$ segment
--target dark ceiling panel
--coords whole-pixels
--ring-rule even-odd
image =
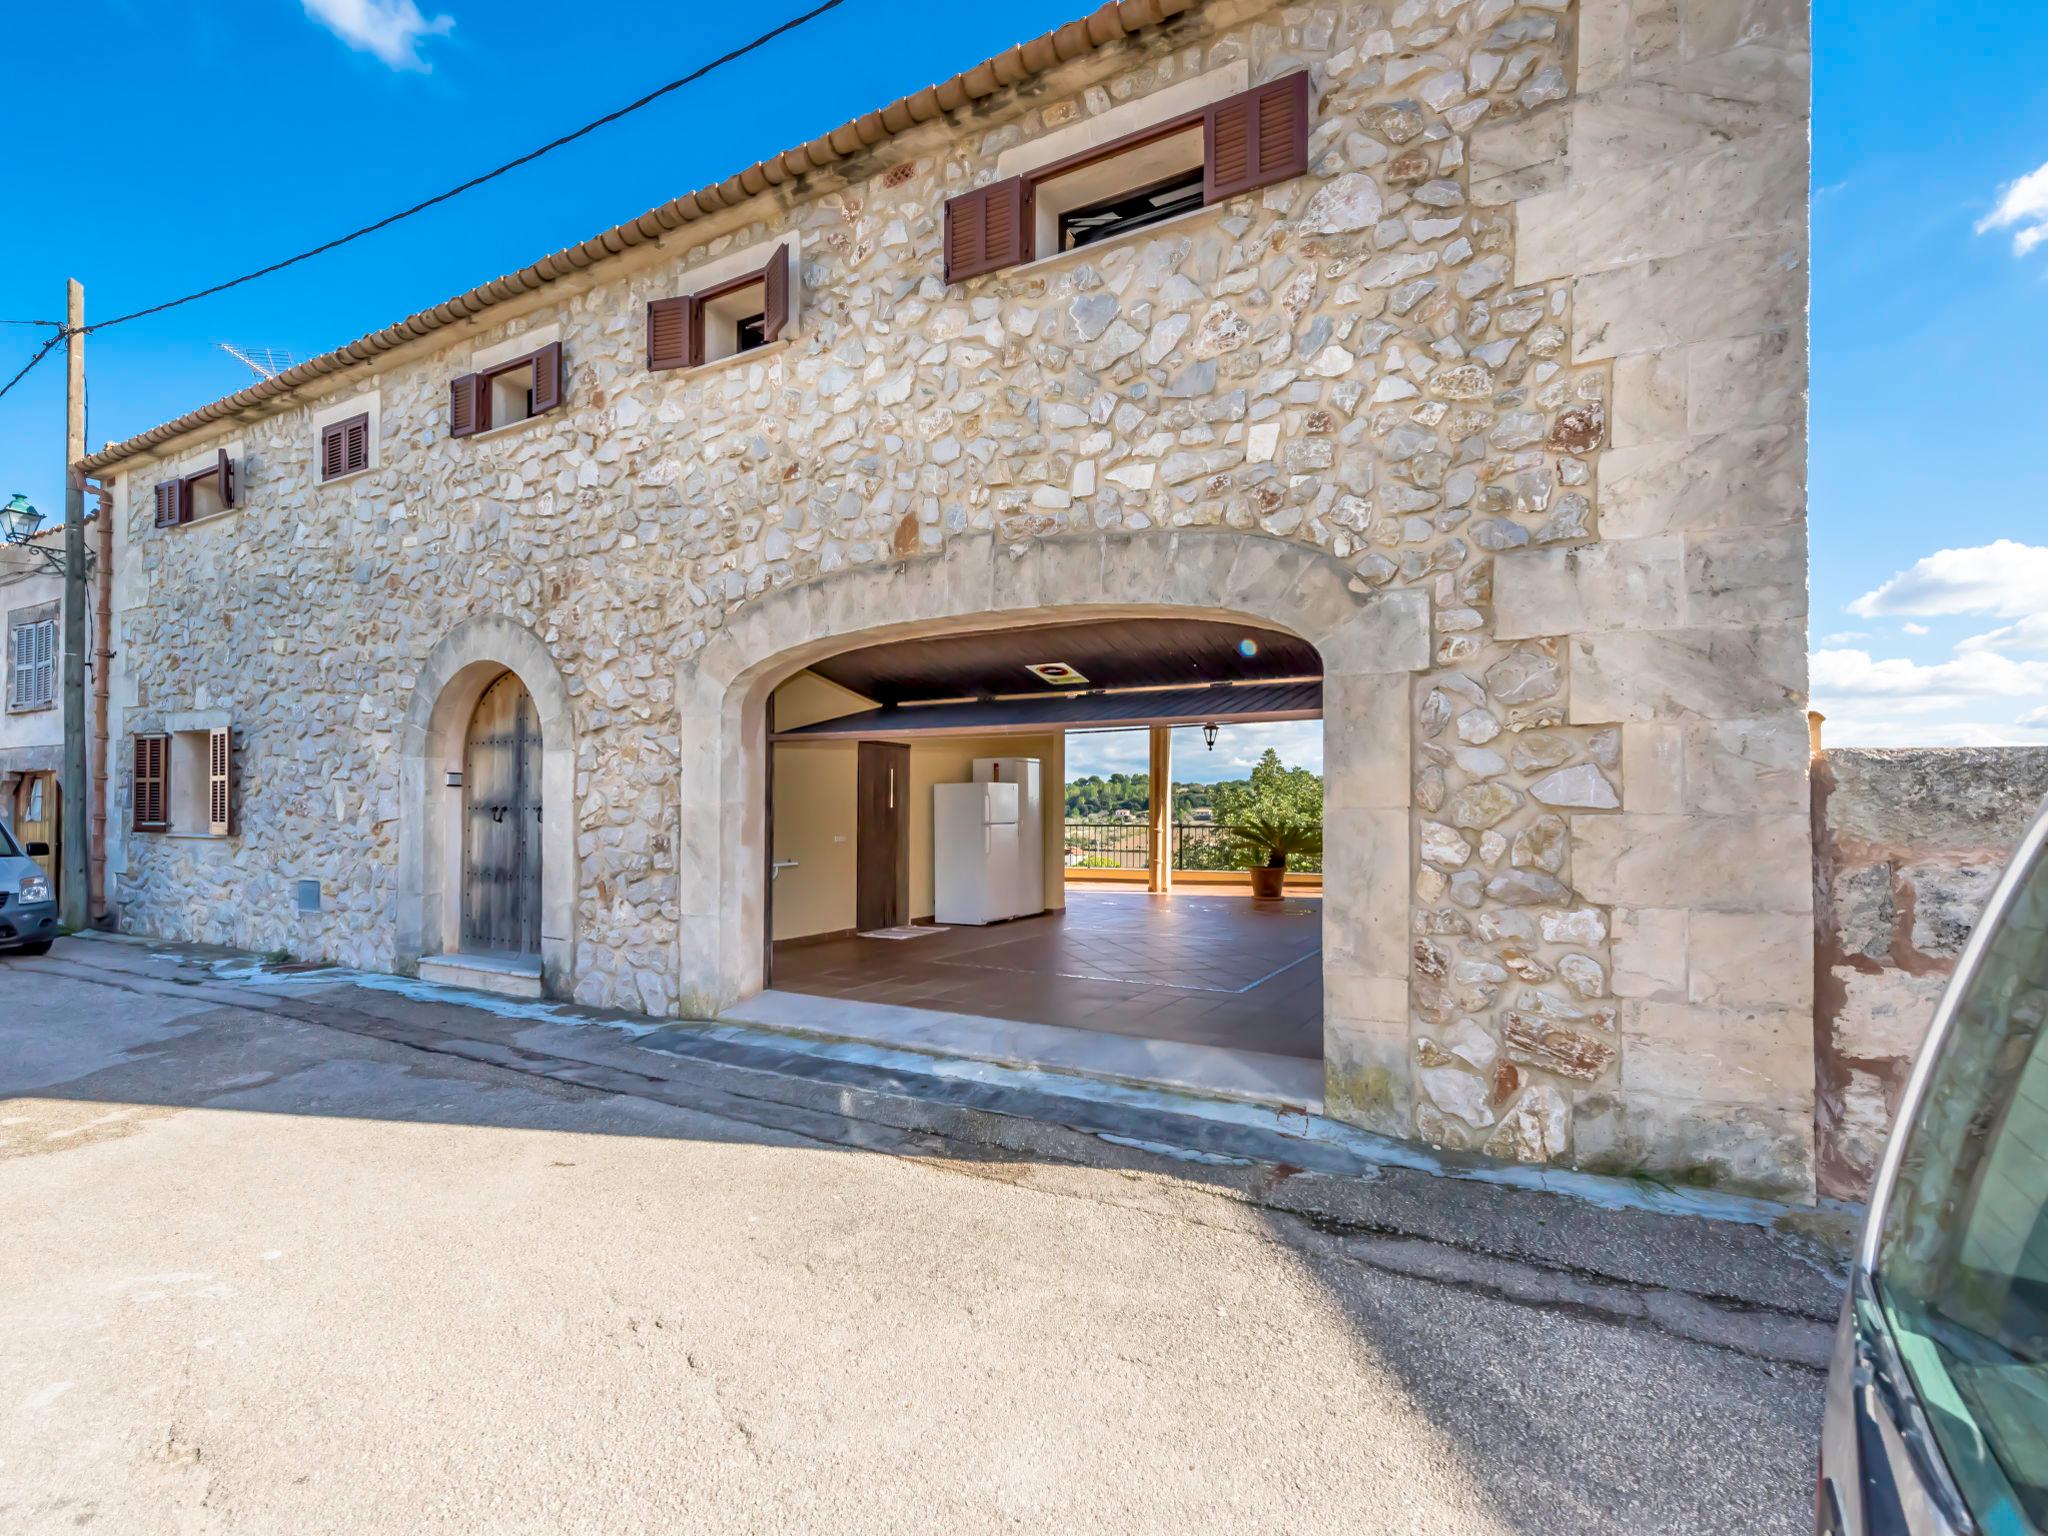
[[[1097,729],[1158,724],[1197,724],[1209,721],[1301,720],[1321,718],[1322,683],[1311,681],[1102,694],[1049,689],[1044,697],[994,699],[867,710],[779,733],[777,740],[856,737],[898,737],[937,732],[953,733],[1056,728]]]
[[[815,662],[810,670],[881,704],[1042,691],[1050,694],[1065,691],[1039,681],[1025,669],[1032,663],[1065,662],[1084,675],[1088,689],[1223,683],[1321,675],[1321,661],[1313,645],[1283,632],[1200,619],[1160,618],[1079,621],[883,643]],[[1249,656],[1240,647],[1248,640],[1253,648]]]

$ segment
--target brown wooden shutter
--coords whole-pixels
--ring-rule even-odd
[[[175,525],[179,520],[180,483],[175,481],[157,483],[154,489],[155,501],[154,524],[158,527]]]
[[[345,423],[335,423],[324,427],[321,432],[320,448],[321,480],[333,480],[345,473],[343,466],[346,458]]]
[[[175,521],[179,524],[186,524],[192,520],[194,508],[193,477],[186,477],[178,482],[177,489]]]
[[[232,731],[227,728],[216,728],[209,731],[208,760],[208,830],[210,835],[224,837],[229,835],[232,803]]]
[[[944,239],[946,281],[954,282],[1032,260],[1035,250],[1035,201],[1032,188],[1023,177],[1014,177],[955,197],[946,203]]]
[[[532,355],[533,377],[532,414],[537,415],[556,408],[562,403],[562,350],[559,342],[547,344]]]
[[[134,769],[131,788],[132,824],[139,829],[158,828],[166,825],[168,797],[168,738],[162,735],[138,735],[134,740]]]
[[[235,497],[235,475],[233,465],[225,448],[217,451],[216,467],[217,487],[223,509],[233,508],[236,504]]]
[[[778,340],[789,319],[790,274],[789,247],[785,244],[777,247],[763,268],[764,300],[763,340],[766,344]]]
[[[687,295],[650,301],[646,310],[648,369],[656,371],[694,366],[698,360],[697,343],[700,327],[694,324],[695,301]]]
[[[1204,199],[1211,203],[1304,174],[1307,167],[1308,119],[1308,74],[1299,72],[1212,104],[1204,113],[1205,135]]]
[[[368,441],[369,421],[368,413],[362,413],[342,423],[344,473],[353,473],[369,467],[369,445]]]
[[[487,394],[478,375],[466,374],[453,379],[450,386],[450,436],[465,437],[482,429]]]

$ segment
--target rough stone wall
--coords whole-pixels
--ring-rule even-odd
[[[125,474],[124,733],[155,728],[176,709],[226,708],[240,733],[240,835],[227,845],[130,836],[119,876],[125,923],[143,930],[389,966],[398,792],[394,738],[422,657],[460,619],[503,613],[541,636],[567,679],[577,725],[577,998],[662,1012],[695,989],[677,970],[676,668],[764,591],[935,552],[954,539],[1228,526],[1314,547],[1352,571],[1356,589],[1426,592],[1434,611],[1435,667],[1415,681],[1412,1013],[1330,1055],[1330,1107],[1364,1124],[1524,1159],[1662,1170],[1796,1193],[1811,1188],[1810,955],[1781,936],[1810,930],[1803,738],[1805,17],[1793,4],[1707,0],[1433,0],[1301,6],[1218,0],[1137,47],[1094,59],[856,183],[759,203],[753,223],[572,291],[535,313],[383,369],[380,468],[337,487],[314,484],[312,402],[242,426],[244,510],[215,524],[158,535],[148,527],[148,464]],[[1014,144],[1241,58],[1257,83],[1306,66],[1314,82],[1310,174],[1119,243],[949,287],[940,278],[940,209]],[[692,267],[793,226],[802,233],[803,317],[784,346],[699,373],[648,374],[641,351],[644,302],[689,288]],[[565,408],[490,438],[446,438],[446,383],[478,346],[556,322],[569,367]],[[328,910],[295,917],[289,880],[323,878]]]
[[[2014,847],[2048,799],[2048,748],[1832,750],[1816,765],[1813,796],[1816,845],[1817,1011],[1817,1170],[1820,1193],[1850,1200],[1866,1196],[1903,1087],[1944,990]]]

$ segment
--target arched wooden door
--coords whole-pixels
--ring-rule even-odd
[[[540,951],[541,849],[541,735],[532,698],[517,676],[507,671],[485,690],[472,719],[464,751],[464,850],[461,942],[463,949],[532,954]]]

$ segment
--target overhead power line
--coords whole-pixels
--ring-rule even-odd
[[[0,397],[4,397],[18,383],[52,350],[66,337],[68,332],[60,325],[57,330],[15,375],[0,387]]]
[[[174,308],[232,289],[338,248],[425,211],[570,144],[738,60],[844,4],[847,0],[824,1],[634,100],[528,152],[420,202],[316,246],[244,274],[182,296],[82,327],[82,334],[89,334]],[[0,390],[2,398],[69,333],[61,322],[24,320],[0,323],[54,327],[54,334]]]
[[[234,288],[333,250],[434,207],[572,143],[741,58],[843,4],[847,0],[823,0],[819,4],[627,104],[533,150],[411,206],[321,244],[258,269],[180,297],[85,326],[87,334],[158,313]]]

